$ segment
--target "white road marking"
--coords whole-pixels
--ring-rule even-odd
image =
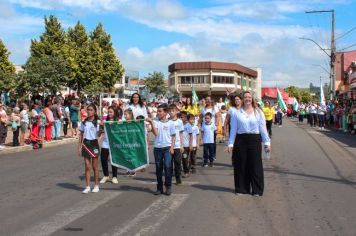
[[[107,236],[112,235],[116,236],[127,235],[134,235],[138,236],[143,235],[153,235],[156,231],[160,225],[162,225],[173,212],[181,206],[184,201],[188,198],[188,194],[173,194],[170,196],[161,196],[147,208],[136,216],[133,220],[129,221],[125,226],[117,227],[109,234],[103,234]]]
[[[31,235],[41,236],[42,235],[49,235],[62,228],[72,222],[89,213],[94,210],[100,206],[113,199],[123,192],[105,191],[97,193],[91,193],[84,195],[82,200],[69,209],[58,213],[46,220],[45,220],[34,226],[15,235],[19,236],[26,235],[26,236]]]

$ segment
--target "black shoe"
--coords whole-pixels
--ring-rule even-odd
[[[156,190],[156,192],[154,192],[154,195],[159,195],[163,194],[163,190]]]
[[[191,169],[191,173],[195,174],[196,173],[196,169],[194,168],[195,169]]]
[[[213,167],[214,166],[213,162],[210,162],[209,165],[209,167]]]
[[[166,195],[169,196],[170,196],[172,192],[171,187],[167,187],[166,191]]]

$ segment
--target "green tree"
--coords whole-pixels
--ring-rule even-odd
[[[69,81],[68,82],[68,87],[76,90],[79,94],[83,88],[90,83],[90,77],[88,76],[86,67],[90,56],[89,51],[89,38],[87,34],[84,26],[78,21],[74,28],[69,28],[67,32],[67,36],[68,42],[66,53],[68,62],[70,69]]]
[[[111,36],[107,33],[100,22],[90,35],[90,40],[98,44],[100,49],[101,55],[98,55],[98,51],[92,49],[91,52],[94,53],[94,57],[99,56],[97,57],[101,58],[96,60],[96,64],[101,64],[96,66],[97,72],[99,74],[99,78],[94,79],[93,83],[100,86],[100,90],[104,88],[111,89],[115,84],[117,82],[121,83],[122,78],[124,71],[124,69],[115,53],[115,51],[111,41]]]
[[[25,89],[27,84],[31,82],[30,92],[46,92],[55,93],[68,84],[69,76],[69,64],[68,49],[65,31],[63,29],[60,23],[56,17],[51,15],[49,18],[45,17],[44,19],[45,23],[45,32],[40,36],[40,40],[32,40],[30,50],[31,54],[25,66],[24,65],[25,73],[20,78],[24,80],[22,83],[23,87],[20,89]]]
[[[289,97],[295,97],[299,102],[301,99],[301,97],[300,92],[298,88],[294,86],[290,86],[286,88],[283,90],[289,94]]]
[[[166,88],[164,85],[164,77],[163,73],[159,72],[155,72],[151,73],[148,73],[150,74],[146,77],[145,78],[145,84],[151,93],[155,93],[157,95],[164,95],[166,92]]]
[[[31,40],[31,45],[30,49],[31,53],[31,57],[40,57],[44,55],[54,56],[63,55],[66,48],[66,36],[65,32],[62,27],[61,24],[55,16],[51,15],[49,18],[45,17],[45,31],[40,37],[39,41],[35,40]]]
[[[19,75],[19,85],[17,89],[19,92],[28,90],[27,91],[31,93],[40,93],[45,92],[54,94],[61,89],[66,86],[68,78],[69,72],[69,68],[66,60],[59,56],[52,56],[44,55],[40,57],[30,57],[25,66],[24,65],[25,72]]]
[[[312,101],[312,97],[309,91],[305,90],[301,90],[300,92],[301,100],[303,103],[310,103],[308,102]]]
[[[10,54],[1,39],[0,40],[0,90],[9,91],[14,85],[15,68],[14,66],[9,59]]]

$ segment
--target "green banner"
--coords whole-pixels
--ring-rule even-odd
[[[145,168],[149,164],[149,160],[147,148],[147,141],[146,136],[145,125],[143,120],[139,121],[125,122],[105,122],[105,133],[107,136],[109,144],[110,156],[112,165],[129,170],[136,171]]]

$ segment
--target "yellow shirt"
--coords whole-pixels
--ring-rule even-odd
[[[267,107],[264,107],[263,110],[265,117],[266,121],[267,121],[273,120],[274,114],[275,116],[275,112],[274,108],[270,107],[271,108]]]
[[[199,112],[199,108],[198,110],[197,106],[193,105],[189,105],[186,109],[185,106],[182,106],[181,112],[182,111],[186,111],[186,112],[194,115],[195,116],[199,115],[200,114]]]

